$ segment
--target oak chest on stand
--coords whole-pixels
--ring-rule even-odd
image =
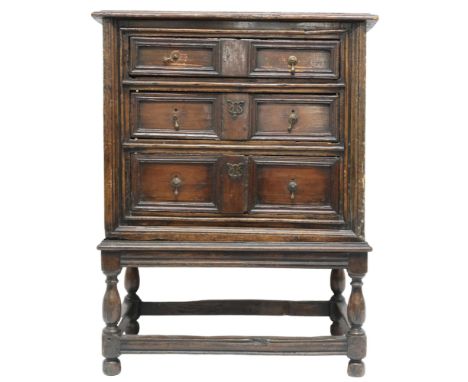
[[[104,61],[105,240],[99,245],[107,286],[103,303],[104,328],[102,337],[105,375],[117,375],[120,371],[119,355],[131,353],[164,353],[348,355],[348,375],[363,376],[366,351],[366,336],[362,326],[366,314],[361,281],[367,270],[367,254],[371,249],[364,238],[364,126],[365,42],[366,31],[378,20],[376,16],[366,14],[260,13],[206,13],[101,11],[92,15],[104,25]],[[276,301],[234,300],[183,302],[145,302],[138,297],[139,267],[286,267],[331,269],[332,298],[321,301]],[[332,322],[329,336],[315,337],[221,337],[138,335],[140,315],[190,315],[207,314],[329,316]],[[124,266],[126,295],[122,305],[117,288],[117,277]],[[342,294],[345,288],[345,269],[351,279],[351,293],[347,303]]]

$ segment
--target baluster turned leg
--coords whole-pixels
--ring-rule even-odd
[[[139,324],[137,320],[140,316],[140,305],[141,301],[136,293],[138,290],[140,282],[139,271],[137,267],[127,267],[126,269],[124,285],[126,289],[128,294],[124,299],[124,308],[123,310],[124,312],[123,316],[126,317],[127,321],[125,327],[121,329],[127,334],[138,334],[139,330]]]
[[[338,336],[345,335],[348,330],[348,327],[346,319],[343,315],[346,310],[346,302],[344,296],[341,294],[344,292],[346,280],[345,279],[345,273],[343,269],[332,269],[330,277],[330,286],[334,294],[330,300],[330,317],[333,322],[330,328],[331,335]]]
[[[117,286],[118,281],[117,277],[121,270],[118,259],[112,256],[106,256],[102,255],[102,266],[103,272],[106,276],[106,291],[103,300],[103,319],[106,325],[102,333],[102,353],[105,358],[103,362],[103,370],[104,374],[111,376],[119,374],[121,370],[121,366],[118,357],[120,354],[120,343],[121,331],[118,326],[121,315],[121,302]]]
[[[362,327],[365,320],[365,302],[362,290],[362,279],[365,275],[367,271],[367,254],[360,254],[358,255],[350,255],[350,260],[348,273],[352,280],[351,283],[352,289],[348,304],[348,318],[351,326],[347,334],[348,346],[348,356],[350,359],[348,366],[348,376],[360,377],[365,374],[365,365],[362,360],[366,355],[366,345],[367,347],[366,335]]]

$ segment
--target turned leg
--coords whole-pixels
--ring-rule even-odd
[[[107,255],[102,255],[102,268],[103,272],[106,276],[106,282],[107,286],[103,300],[103,319],[106,325],[102,333],[102,353],[105,358],[103,362],[103,373],[110,376],[116,375],[120,373],[121,367],[118,357],[120,354],[120,343],[121,331],[118,326],[121,315],[121,302],[117,286],[118,281],[117,276],[121,270],[118,257]]]
[[[139,275],[139,271],[137,267],[126,267],[124,286],[128,294],[124,299],[123,306],[123,321],[125,321],[125,326],[121,329],[127,334],[138,334],[139,330],[139,324],[137,320],[140,316],[140,305],[141,301],[136,292],[138,291],[140,280]]]
[[[346,310],[346,302],[344,297],[342,294],[345,289],[345,273],[343,269],[332,269],[330,277],[330,286],[334,294],[333,295],[330,300],[330,317],[332,321],[330,328],[331,335],[338,336],[345,335],[349,328],[347,323]]]
[[[365,300],[362,292],[363,278],[367,271],[367,254],[360,254],[358,255],[350,255],[350,260],[348,273],[352,280],[351,283],[352,288],[348,304],[347,314],[351,326],[347,334],[348,348],[347,354],[350,359],[348,366],[348,376],[359,377],[365,375],[365,366],[362,360],[366,355],[366,335],[362,327],[365,320]]]

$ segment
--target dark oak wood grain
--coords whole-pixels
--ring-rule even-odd
[[[140,280],[139,271],[137,267],[128,267],[126,268],[124,285],[127,292],[123,304],[123,319],[126,319],[125,325],[122,325],[122,330],[127,334],[138,334],[139,330],[139,326],[138,319],[141,313],[140,312],[142,302],[137,294],[138,288],[139,290]]]
[[[206,301],[172,302],[144,302],[141,306],[141,315],[270,315],[275,316],[279,315],[300,316],[329,316],[329,310],[330,306],[328,301],[291,301],[269,300],[204,300]]]
[[[112,240],[105,240],[99,244],[98,249],[106,253],[126,251],[159,251],[163,252],[174,251],[194,251],[225,252],[244,252],[248,251],[257,252],[275,252],[298,253],[359,253],[372,251],[372,249],[367,243],[355,242],[285,242],[270,243],[266,242],[191,242],[188,241],[180,242],[144,241]]]
[[[178,39],[178,40],[154,37],[130,37],[130,68],[129,73],[131,76],[142,75],[176,75],[180,74],[191,75],[217,75],[220,61],[219,54],[219,40],[215,39]]]
[[[130,114],[132,131],[131,132],[131,137],[162,138],[179,138],[186,139],[201,138],[218,139],[219,121],[217,115],[217,110],[219,101],[219,97],[214,94],[182,93],[169,93],[131,92]]]
[[[314,78],[339,79],[339,51],[340,53],[339,41],[309,41],[305,42],[277,40],[257,40],[250,43],[251,66],[249,75],[259,77],[285,77],[289,79],[294,78]],[[295,58],[291,62],[290,58]]]
[[[120,354],[120,345],[121,331],[118,325],[121,314],[121,303],[117,285],[118,281],[117,277],[120,272],[120,265],[116,263],[119,259],[114,256],[103,256],[102,261],[102,269],[106,277],[106,291],[104,295],[102,307],[103,319],[106,325],[102,332],[102,354],[105,358],[103,362],[103,370],[104,374],[112,376],[120,373],[121,367],[118,357]]]
[[[200,353],[221,354],[348,355],[348,372],[349,376],[363,376],[366,352],[365,313],[362,280],[367,271],[367,254],[371,249],[364,237],[364,181],[365,77],[366,33],[378,18],[368,14],[102,11],[92,15],[103,24],[104,58],[104,123],[105,239],[99,246],[107,286],[103,301],[104,327],[102,337],[105,375],[120,373],[120,353]],[[330,284],[333,295],[328,301],[220,300],[152,302],[141,301],[139,267],[265,267],[331,269]],[[196,315],[201,314],[327,316],[331,319],[330,337],[215,337],[138,335],[140,315]],[[121,305],[116,276],[126,267],[124,285],[127,293]],[[351,294],[347,304],[343,296],[346,270],[351,278]]]
[[[345,273],[343,269],[332,269],[330,277],[330,285],[333,292],[333,295],[330,300],[330,317],[333,322],[330,328],[331,335],[345,335],[349,329],[349,323],[346,311],[347,305],[343,295],[342,294],[345,289]]]
[[[277,213],[283,213],[293,210],[321,209],[325,211],[339,213],[339,158],[306,158],[308,159],[289,157],[254,157],[255,169],[255,210],[272,209]]]
[[[122,353],[130,354],[135,353],[190,353],[194,354],[198,353],[209,354],[251,354],[274,355],[338,355],[345,354],[346,350],[346,339],[342,337],[245,337],[238,336],[222,337],[182,336],[151,336],[123,336],[121,342],[121,349]]]
[[[348,273],[351,278],[351,284],[352,288],[348,304],[347,315],[351,326],[347,334],[348,342],[348,347],[347,354],[350,359],[348,366],[348,376],[360,377],[364,375],[365,371],[365,366],[362,360],[366,355],[367,339],[365,332],[362,328],[365,319],[366,311],[365,302],[362,290],[362,280],[367,272],[367,254],[352,254],[349,260]]]
[[[304,95],[290,95],[272,94],[267,96],[264,95],[254,96],[253,100],[254,104],[252,107],[254,114],[252,123],[253,139],[272,140],[289,140],[300,141],[304,140],[317,141],[338,141],[339,137],[339,116],[338,99],[339,95],[316,95],[312,94]]]
[[[153,211],[162,211],[166,210],[179,211],[201,210],[210,211],[216,211],[216,166],[218,161],[216,157],[183,156],[141,155],[137,152],[130,157],[131,167],[129,175],[129,188],[125,190],[128,199],[132,199],[132,209],[141,213],[149,213]]]
[[[105,10],[94,12],[92,15],[95,19],[100,20],[105,18],[122,19],[165,19],[178,20],[176,19],[189,20],[197,19],[206,20],[251,20],[255,21],[259,20],[264,21],[278,20],[307,21],[315,21],[324,22],[328,21],[349,22],[364,22],[368,24],[369,29],[377,22],[378,16],[366,13],[357,13],[353,14],[343,13],[309,13],[293,12],[289,13],[279,12],[204,12],[158,11],[126,11]]]
[[[221,117],[222,131],[222,139],[230,141],[234,140],[239,140],[243,141],[249,139],[251,130],[250,121],[251,108],[249,95],[244,93],[232,93],[222,95],[222,113]]]
[[[221,157],[218,161],[217,171],[219,175],[219,183],[218,187],[219,191],[218,207],[221,212],[232,214],[241,214],[247,211],[248,207],[247,201],[248,189],[248,161],[245,156],[233,155]]]

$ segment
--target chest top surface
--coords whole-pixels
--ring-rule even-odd
[[[105,223],[107,238],[143,240],[188,241],[364,242],[364,123],[365,33],[377,20],[376,16],[364,14],[144,12],[102,11],[92,15],[103,23],[104,37]]]

